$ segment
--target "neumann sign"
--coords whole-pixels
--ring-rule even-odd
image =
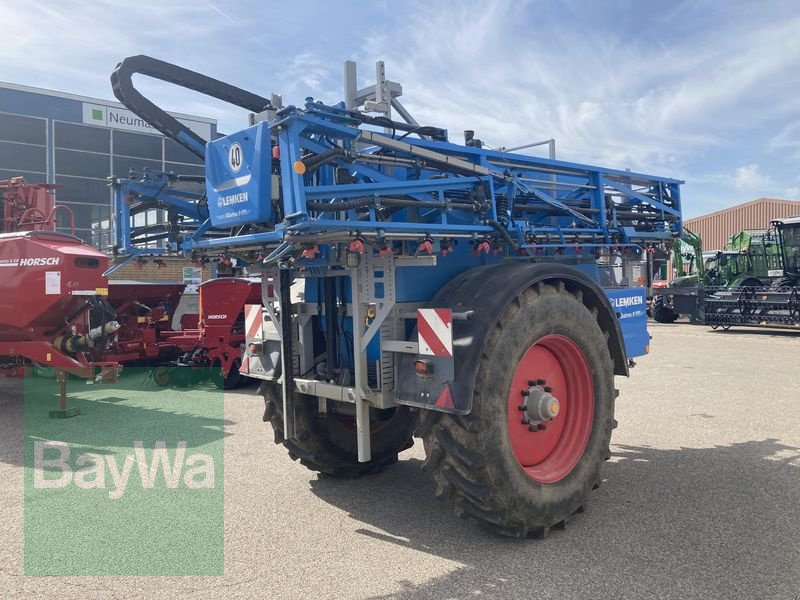
[[[143,119],[130,111],[113,106],[83,102],[83,124],[99,125],[111,128],[145,133],[158,134],[160,133]],[[211,125],[206,122],[180,117],[175,117],[205,140],[211,139]]]

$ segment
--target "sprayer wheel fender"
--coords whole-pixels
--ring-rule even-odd
[[[512,300],[488,336],[477,372],[472,411],[467,417],[427,412],[418,431],[424,442],[427,457],[424,468],[433,474],[439,497],[447,498],[461,517],[471,517],[498,534],[515,537],[545,537],[552,528],[562,528],[573,514],[582,512],[591,490],[599,486],[601,464],[610,457],[609,444],[614,421],[614,370],[606,342],[607,334],[602,331],[594,313],[559,282],[534,285]],[[524,423],[523,406],[532,385],[548,387],[561,406],[555,417],[541,430]]]
[[[296,417],[297,439],[288,440],[284,434],[282,391],[278,384],[264,383],[262,387],[265,403],[264,421],[269,421],[273,428],[275,444],[284,444],[293,460],[297,460],[307,468],[333,477],[354,478],[364,474],[376,473],[397,462],[399,453],[413,445],[412,435],[418,421],[418,412],[402,406],[384,410],[371,409],[371,441],[372,459],[365,463],[358,463],[357,447],[354,418],[330,412],[320,416],[318,398],[299,394],[296,403]]]
[[[678,318],[671,309],[666,306],[665,296],[661,295],[657,295],[653,297],[651,305],[651,310],[653,318],[656,322],[663,323],[674,323]]]

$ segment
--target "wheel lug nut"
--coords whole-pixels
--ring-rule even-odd
[[[521,421],[522,424],[530,424],[530,419],[526,417],[524,417]]]
[[[518,410],[521,411],[525,411],[527,410],[527,406],[526,404],[522,404],[518,406]]]
[[[530,395],[530,391],[528,390],[523,390],[521,393],[523,397],[528,397]]]
[[[532,425],[531,423],[528,428],[530,432],[537,432],[538,430],[538,426],[536,425]]]
[[[546,425],[542,423],[539,423],[537,426],[538,430],[544,430],[546,429]]]
[[[544,387],[544,391],[548,393],[551,393],[553,391],[552,388],[553,387]]]

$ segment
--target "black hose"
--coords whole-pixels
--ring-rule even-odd
[[[308,201],[306,205],[309,210],[320,212],[335,212],[349,210],[366,207],[373,203],[375,199],[368,197],[363,197],[350,200],[339,201],[328,203],[312,201]]]
[[[134,113],[166,136],[174,140],[202,159],[205,159],[205,140],[175,118],[146,98],[134,87],[132,79],[134,75],[139,74],[179,86],[223,101],[256,113],[260,112],[271,105],[270,100],[232,85],[178,66],[145,55],[139,55],[126,58],[116,67],[111,76],[112,89],[118,100]]]
[[[346,155],[345,149],[335,147],[318,154],[308,156],[300,159],[300,162],[305,166],[306,172],[317,168],[338,158]]]
[[[411,199],[399,198],[381,198],[381,205],[414,208],[432,208],[445,209],[449,206],[453,208],[462,209],[468,209],[472,210],[475,205],[471,202],[457,202],[423,201]]]
[[[520,246],[519,242],[515,241],[510,235],[506,228],[502,226],[497,222],[493,220],[487,220],[487,224],[494,228],[513,249],[518,250]]]
[[[416,208],[424,208],[445,209],[449,206],[454,208],[474,210],[474,203],[468,202],[454,202],[424,201],[401,198],[381,198],[381,204],[386,206]],[[319,212],[335,212],[365,207],[374,203],[374,198],[370,197],[363,197],[350,200],[338,201],[330,203],[325,203],[313,201],[307,201],[307,209]]]

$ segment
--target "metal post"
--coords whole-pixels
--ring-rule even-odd
[[[356,103],[357,89],[357,66],[355,62],[349,60],[344,62],[344,98],[346,110],[355,110],[357,107]]]
[[[351,281],[354,357],[354,371],[356,398],[356,431],[359,462],[368,462],[371,458],[370,421],[369,404],[364,398],[367,387],[367,376],[366,353],[361,350],[361,339],[363,335],[365,314],[362,301],[363,295],[361,276],[362,264],[350,270]],[[368,254],[361,255],[361,262],[369,260]]]
[[[68,374],[64,371],[60,369],[56,371],[56,380],[59,385],[59,409],[49,411],[49,418],[68,418],[76,416],[80,414],[79,408],[67,408],[67,384]]]
[[[66,396],[67,389],[66,388],[66,374],[63,370],[58,370],[57,373],[56,378],[59,383],[60,398],[59,401],[59,407],[61,411],[66,411],[67,407]]]
[[[283,378],[283,400],[284,432],[287,439],[296,439],[295,408],[295,390],[293,366],[292,330],[291,301],[291,270],[287,268],[280,268],[278,280],[279,288],[281,336],[282,338],[281,359]]]
[[[375,102],[378,104],[385,104],[385,115],[389,118],[391,118],[391,109],[387,95],[385,73],[385,65],[383,61],[377,61],[376,66]]]

